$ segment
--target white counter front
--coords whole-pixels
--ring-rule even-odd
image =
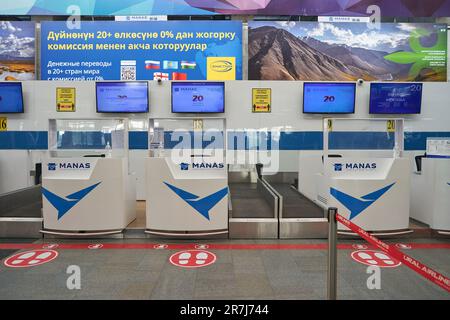
[[[422,158],[422,171],[414,173],[412,183],[412,207],[411,214],[412,218],[429,225],[432,229],[440,231],[450,231],[450,158]]]
[[[325,174],[318,174],[318,198],[322,200],[327,207],[337,207],[339,213],[367,231],[391,231],[408,229],[409,225],[410,177],[410,167],[409,160],[405,158],[327,158],[324,166]],[[339,224],[339,230],[349,230],[340,224]]]
[[[221,231],[226,234],[228,227],[228,185],[226,165],[220,164],[198,165],[191,163],[174,164],[169,158],[163,157],[159,158],[146,158],[147,183],[146,216],[147,220],[146,225],[148,230],[155,233],[168,234],[172,232],[212,233]]]
[[[81,157],[79,158],[50,158],[43,162],[42,188],[43,192],[43,214],[45,230],[70,231],[92,231],[119,230],[123,229],[136,218],[135,177],[128,174],[128,164],[126,158],[93,158]]]

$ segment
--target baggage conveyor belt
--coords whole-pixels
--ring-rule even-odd
[[[229,188],[231,197],[232,207],[232,218],[273,218],[274,216],[273,210],[264,198],[262,194],[258,191],[256,183],[230,183]]]
[[[313,202],[297,191],[288,183],[275,183],[273,182],[269,184],[283,197],[282,218],[324,218],[324,212],[322,208]]]

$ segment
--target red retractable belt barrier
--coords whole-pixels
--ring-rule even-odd
[[[415,259],[405,254],[400,251],[393,245],[389,245],[383,242],[377,238],[353,223],[347,219],[336,213],[336,220],[355,232],[368,242],[373,245],[374,245],[391,256],[391,257],[400,261],[408,267],[417,273],[441,287],[448,292],[450,292],[450,279],[430,268],[424,265]]]

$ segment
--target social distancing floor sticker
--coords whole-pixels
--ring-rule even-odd
[[[34,250],[23,252],[18,253],[11,256],[5,259],[4,264],[5,266],[13,268],[23,268],[36,266],[44,264],[49,262],[53,260],[58,256],[58,252],[54,250],[46,249],[39,250]]]
[[[204,267],[213,264],[217,259],[216,255],[208,251],[202,250],[187,250],[183,251],[180,251],[170,256],[169,261],[174,265],[180,267],[189,268],[193,268]]]
[[[400,266],[402,263],[390,257],[386,254],[381,251],[367,250],[358,250],[360,251],[355,251],[351,253],[352,259],[362,264],[372,266],[376,266],[384,268],[392,268]]]

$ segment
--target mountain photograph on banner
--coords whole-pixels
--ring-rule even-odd
[[[35,23],[28,21],[0,21],[0,80],[12,81],[33,80],[35,79]]]
[[[367,23],[301,22],[274,21],[249,21],[248,52],[248,80],[255,80],[352,81],[359,79],[370,81],[447,81],[447,26],[442,24],[420,23],[382,23],[379,29],[371,29]]]

